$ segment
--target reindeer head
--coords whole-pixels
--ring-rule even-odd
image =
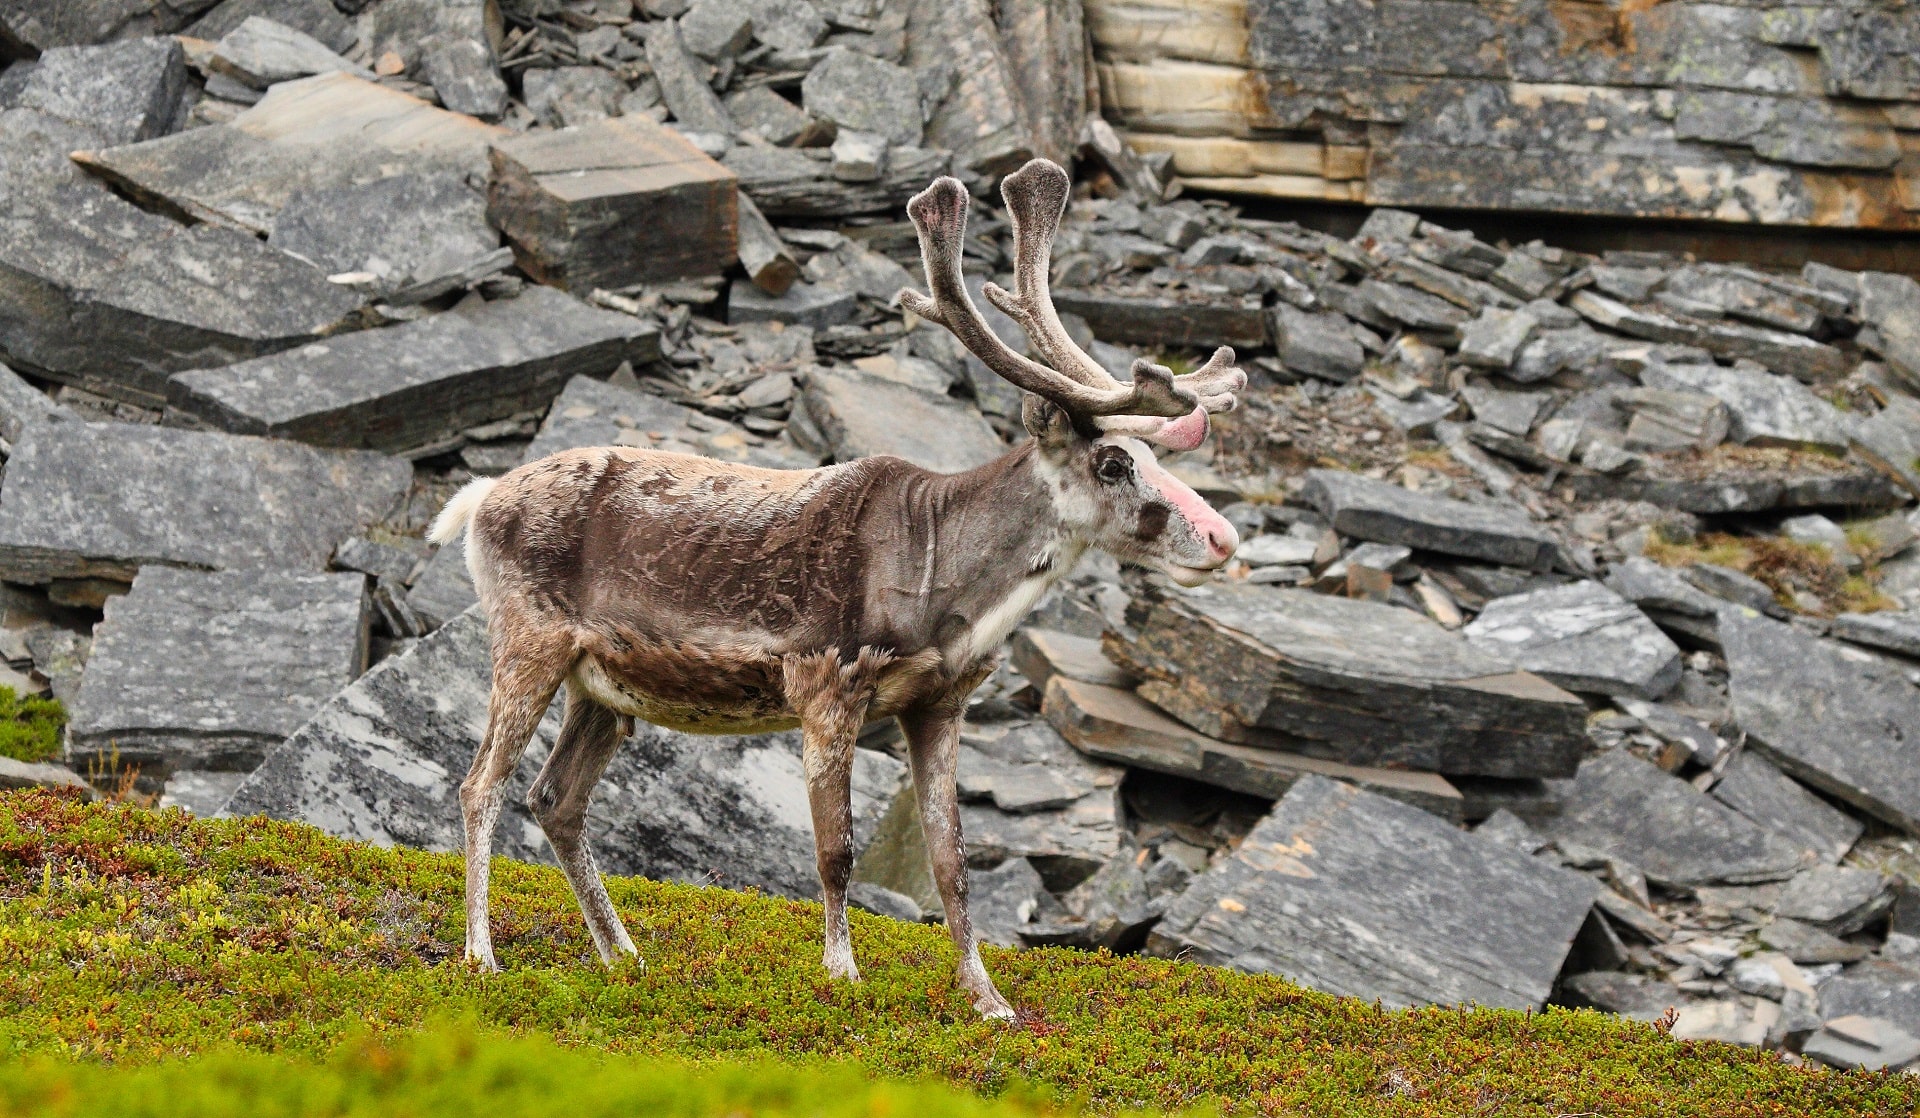
[[[962,282],[961,254],[969,197],[962,183],[942,176],[909,202],[908,211],[918,231],[931,298],[907,288],[897,298],[911,312],[945,327],[997,374],[1028,393],[1021,413],[1063,524],[1081,543],[1101,548],[1121,559],[1160,569],[1182,585],[1197,585],[1229,559],[1239,543],[1235,529],[1189,487],[1160,466],[1149,443],[1177,451],[1198,448],[1209,433],[1208,413],[1232,409],[1245,380],[1229,347],[1219,347],[1201,369],[1181,377],[1144,358],[1133,363],[1131,384],[1118,380],[1071,340],[1052,305],[1048,285],[1050,246],[1070,195],[1069,177],[1059,165],[1037,158],[1003,181],[1002,189],[1015,240],[1015,291],[986,284],[986,298],[1021,325],[1046,365],[1008,348],[985,322]]]

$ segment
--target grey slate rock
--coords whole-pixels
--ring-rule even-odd
[[[360,35],[330,0],[222,0],[185,29],[183,36],[217,42],[251,16],[262,16],[310,35],[335,52],[350,52],[360,39]]]
[[[31,426],[13,451],[0,492],[0,574],[12,581],[39,583],[52,579],[100,577],[128,581],[143,564],[156,563],[219,569],[268,566],[316,571],[324,569],[337,544],[387,514],[412,483],[407,462],[368,452],[327,451],[279,441],[147,426],[99,423],[57,423]]]
[[[1920,976],[1909,970],[1888,965],[1866,964],[1834,976],[1819,986],[1821,1010],[1828,1017],[1859,1015],[1887,1018],[1910,1032],[1920,1032]]]
[[[1832,619],[1828,630],[1831,636],[1855,643],[1898,653],[1912,657],[1920,657],[1920,614],[1911,611],[1842,614]]]
[[[1164,913],[1166,901],[1165,895],[1155,896],[1145,867],[1149,854],[1124,846],[1091,877],[1074,889],[1065,899],[1068,909],[1084,921],[1086,946],[1118,950],[1137,945],[1150,925]],[[1176,869],[1175,873],[1187,872],[1184,867],[1167,859]]]
[[[1747,445],[1803,447],[1845,452],[1849,440],[1838,410],[1796,380],[1769,373],[1749,363],[1730,368],[1713,365],[1676,365],[1656,364],[1643,373],[1642,380],[1650,387],[1697,391],[1723,400],[1731,417],[1730,437]]]
[[[755,39],[782,52],[797,53],[806,51],[828,36],[829,25],[810,0],[747,0],[752,15]]]
[[[1042,878],[1033,865],[1025,858],[1012,858],[993,868],[972,871],[969,883],[969,911],[976,941],[1008,946],[1024,946],[1021,934],[1035,920],[1048,896]]]
[[[803,453],[783,439],[765,440],[750,436],[734,425],[645,392],[585,376],[577,376],[568,381],[527,450],[525,461],[530,462],[560,451],[590,446],[625,445],[704,456],[772,469],[798,469],[818,465],[818,460]]]
[[[28,630],[24,639],[34,671],[48,680],[50,690],[55,698],[66,704],[74,703],[82,682],[84,669],[91,647],[91,637],[63,628],[47,626]]]
[[[679,19],[683,40],[692,54],[715,62],[738,55],[753,39],[753,18],[750,5],[743,0],[697,0]]]
[[[0,790],[31,788],[75,789],[92,798],[93,788],[70,768],[58,764],[24,762],[0,755]]]
[[[1716,564],[1697,562],[1689,565],[1680,572],[1682,578],[1703,591],[1727,602],[1752,610],[1775,614],[1784,613],[1776,601],[1772,590],[1764,583],[1740,571]]]
[[[1785,954],[1796,964],[1818,965],[1859,962],[1871,952],[1866,945],[1848,942],[1820,929],[1791,919],[1777,918],[1760,930],[1756,937],[1762,944]]]
[[[298,440],[312,444],[400,452],[440,443],[465,429],[548,406],[571,374],[608,375],[623,362],[643,363],[659,356],[658,329],[638,318],[594,307],[556,289],[534,285],[516,297],[455,310],[389,328],[348,334],[253,361],[177,374],[172,380],[171,405],[216,428]]]
[[[1791,776],[1874,817],[1912,833],[1920,833],[1920,744],[1911,729],[1920,723],[1920,695],[1902,674],[1871,655],[1805,635],[1787,625],[1740,611],[1724,612],[1719,630],[1729,667],[1729,691],[1736,721],[1748,733],[1750,743]]]
[[[1208,737],[1359,765],[1498,777],[1571,777],[1585,741],[1585,707],[1577,698],[1410,610],[1373,602],[1243,584],[1217,583],[1155,602],[1136,626],[1137,639],[1105,643],[1110,658],[1148,680],[1140,695]]]
[[[1387,1006],[1473,1003],[1514,1009],[1542,1005],[1600,887],[1592,880],[1458,829],[1422,811],[1321,777],[1307,777],[1298,782],[1231,855],[1218,861],[1176,900],[1149,939],[1150,950],[1244,971],[1274,973],[1331,993],[1379,1000]]]
[[[350,62],[310,35],[262,16],[251,16],[219,40],[209,57],[208,64],[214,71],[261,91],[274,84],[322,73],[345,72],[372,79],[372,72]]]
[[[500,236],[487,224],[485,195],[467,184],[465,176],[447,170],[400,174],[364,183],[325,187],[295,192],[275,217],[268,244],[308,260],[328,274],[369,272],[375,279],[363,289],[382,295],[446,274],[498,249]]]
[[[662,97],[675,119],[684,129],[730,136],[734,130],[733,123],[724,106],[702,75],[705,66],[688,51],[676,20],[665,20],[648,26],[645,43],[647,60],[660,87]]]
[[[848,902],[853,907],[872,914],[910,923],[920,923],[924,918],[924,913],[919,904],[910,897],[879,885],[865,882],[854,882],[848,886]]]
[[[625,84],[613,72],[598,66],[580,65],[528,71],[523,83],[528,108],[544,123],[553,128],[573,127],[620,114],[621,99],[628,92]]]
[[[836,462],[877,454],[894,455],[940,473],[957,473],[977,467],[1006,453],[1007,449],[980,414],[964,402],[847,369],[818,367],[809,372],[800,402],[823,435]]]
[[[1539,326],[1538,321],[1526,310],[1507,310],[1496,307],[1487,307],[1474,319],[1462,327],[1458,357],[1467,364],[1492,369],[1509,369],[1516,361],[1520,350],[1530,339]]]
[[[505,111],[509,98],[509,90],[499,71],[492,53],[485,43],[472,38],[455,38],[440,43],[428,50],[421,65],[421,77],[432,86],[442,105],[450,110],[486,120],[497,120]]]
[[[1505,657],[1539,675],[1573,691],[1656,699],[1670,691],[1681,677],[1680,649],[1634,605],[1597,582],[1584,581],[1493,600],[1462,632],[1469,642]]]
[[[1364,366],[1365,353],[1353,333],[1351,321],[1336,312],[1313,313],[1282,303],[1273,307],[1271,327],[1279,359],[1286,368],[1301,374],[1339,382],[1349,381],[1360,374]]]
[[[919,104],[919,87],[912,71],[883,60],[849,50],[835,50],[810,71],[802,83],[802,105],[809,114],[834,123],[839,129],[882,135],[894,146],[918,146],[924,128],[920,114],[912,110]]]
[[[1920,1039],[1887,1019],[1856,1016],[1828,1019],[1820,1030],[1807,1039],[1802,1048],[1804,1057],[1836,1068],[1874,1071],[1903,1068],[1920,1058]]]
[[[193,815],[210,818],[218,815],[248,773],[241,771],[219,771],[190,769],[175,772],[167,778],[156,806],[161,810],[177,807]]]
[[[1644,609],[1705,619],[1715,618],[1726,605],[1724,600],[1708,593],[1682,577],[1679,572],[1640,556],[1629,556],[1612,566],[1605,581],[1609,589]]]
[[[1547,393],[1529,392],[1514,392],[1472,385],[1462,387],[1460,394],[1472,410],[1474,420],[1519,438],[1526,438],[1551,398]]]
[[[207,572],[155,565],[142,570],[129,593],[108,600],[69,725],[68,757],[77,765],[107,767],[115,761],[142,769],[249,770],[366,667],[369,614],[366,579],[362,574],[258,570]]]
[[[1821,862],[1832,864],[1842,859],[1864,830],[1863,824],[1820,799],[1754,751],[1744,751],[1730,763],[1710,794],[1752,821],[1775,832],[1814,854]]]
[[[1455,822],[1466,815],[1466,797],[1446,777],[1399,768],[1365,767],[1263,747],[1216,741],[1170,718],[1130,690],[1060,675],[1047,681],[1042,713],[1078,751],[1102,760],[1182,777],[1268,799],[1281,797],[1303,775],[1316,774],[1351,783]],[[1504,785],[1541,784],[1537,781],[1492,781]]]
[[[120,400],[155,408],[164,402],[166,375],[180,369],[243,359],[304,343],[355,323],[363,297],[328,281],[318,269],[239,230],[206,224],[186,228],[134,208],[95,183],[22,188],[12,195],[0,243],[0,354],[18,367]],[[0,113],[0,133],[8,132],[33,114]]]
[[[1411,329],[1447,333],[1459,328],[1469,317],[1465,311],[1441,298],[1405,285],[1374,279],[1365,279],[1359,285],[1358,294],[1380,314]]]
[[[310,823],[332,834],[369,842],[444,851],[460,849],[462,829],[457,790],[485,728],[490,667],[485,619],[473,609],[398,656],[384,660],[323,708],[242,784],[225,810],[231,816],[261,814]],[[586,827],[603,872],[749,888],[795,898],[816,897],[819,890],[798,734],[697,737],[642,724],[616,753],[593,797]],[[507,789],[496,852],[520,860],[552,862],[544,837],[522,802],[559,729],[561,703],[554,703]],[[858,749],[852,775],[856,853],[869,839],[904,778],[904,765],[883,754]]]
[[[127,143],[161,136],[172,130],[188,80],[183,51],[174,39],[160,37],[125,40],[102,45],[57,47],[44,52],[17,87],[0,96],[0,108],[33,109],[87,128],[105,144]]]
[[[479,601],[466,562],[463,538],[456,540],[440,548],[431,556],[408,592],[408,604],[430,631],[446,623]]]
[[[778,322],[803,325],[816,329],[847,323],[857,309],[856,292],[846,287],[801,281],[793,283],[783,295],[773,296],[746,280],[735,280],[729,291],[728,320],[730,324],[750,322]]]
[[[1783,889],[1775,911],[1778,916],[1799,921],[1839,936],[1850,935],[1885,915],[1892,907],[1895,897],[1892,879],[1876,871],[1844,866],[1820,866],[1796,875]]]
[[[1567,977],[1564,986],[1578,1004],[1643,1021],[1657,1021],[1668,1009],[1682,1003],[1686,996],[1671,983],[1652,976],[1622,971],[1591,971]]]
[[[26,427],[32,424],[49,421],[72,420],[78,418],[68,409],[55,403],[49,395],[34,387],[5,366],[0,364],[0,438],[11,444],[19,441]]]
[[[1479,505],[1413,492],[1393,484],[1342,471],[1319,469],[1309,471],[1303,495],[1331,521],[1336,532],[1376,542],[1404,544],[1412,548],[1542,570],[1550,566],[1559,547],[1551,535],[1520,510]]]
[[[995,866],[1010,858],[1036,858],[1052,873],[1077,881],[1092,874],[1115,854],[1121,837],[1122,811],[1118,792],[1124,769],[1088,758],[1070,746],[1053,727],[1043,722],[969,728],[963,738],[961,823],[968,861],[975,866]]]
[[[1582,762],[1563,812],[1535,824],[1545,836],[1590,848],[1639,867],[1651,883],[1675,886],[1752,883],[1787,879],[1803,866],[1801,852],[1794,844],[1752,822],[1683,781],[1618,748]]]
[[[765,86],[754,86],[729,93],[724,100],[725,107],[739,129],[756,133],[773,144],[783,146],[790,145],[807,133],[812,125],[812,119],[806,112],[778,93]]]

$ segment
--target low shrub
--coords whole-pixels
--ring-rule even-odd
[[[500,860],[495,871],[493,921],[503,974],[479,975],[462,964],[462,877],[459,857],[340,842],[309,827],[263,819],[207,820],[32,791],[0,795],[0,1054],[133,1065],[236,1048],[320,1060],[358,1035],[389,1036],[444,1017],[621,1057],[707,1062],[830,1061],[866,1076],[940,1079],[979,1096],[1032,1091],[1104,1110],[1206,1106],[1247,1114],[1573,1115],[1914,1115],[1920,1092],[1913,1077],[1792,1067],[1770,1053],[1668,1038],[1652,1027],[1596,1012],[1384,1008],[1303,989],[1280,979],[1164,960],[1058,950],[986,951],[989,966],[1022,1015],[1012,1026],[978,1020],[952,981],[953,952],[942,929],[854,914],[852,936],[866,980],[856,986],[830,981],[821,966],[819,905],[629,877],[609,881],[611,895],[633,932],[645,965],[599,966],[566,883],[555,869]]]

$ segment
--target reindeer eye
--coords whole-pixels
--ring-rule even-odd
[[[1096,476],[1105,483],[1114,484],[1125,482],[1130,478],[1132,470],[1129,458],[1123,453],[1109,453],[1101,456],[1096,465]]]

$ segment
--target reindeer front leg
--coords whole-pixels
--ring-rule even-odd
[[[857,982],[860,976],[852,952],[846,908],[847,888],[854,860],[851,797],[851,773],[856,742],[874,692],[876,676],[888,657],[864,651],[849,663],[841,663],[837,651],[788,659],[783,665],[787,701],[802,721],[803,757],[816,844],[817,865],[823,891],[825,934],[823,965],[832,977]]]
[[[898,716],[909,746],[909,760],[930,861],[946,912],[946,922],[959,955],[957,979],[977,1011],[987,1018],[1012,1019],[1015,1013],[986,972],[972,929],[968,906],[969,882],[956,788],[957,747],[966,698],[984,675],[961,681],[961,686],[927,706]]]

